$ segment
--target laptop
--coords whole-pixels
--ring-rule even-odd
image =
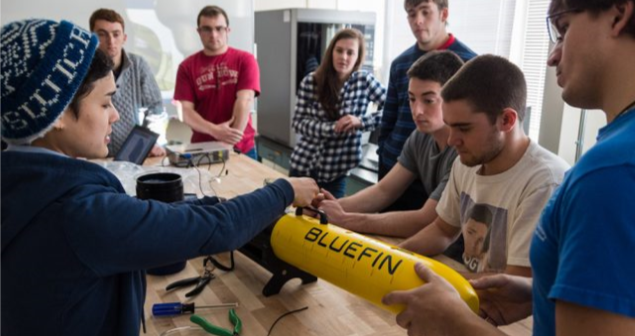
[[[178,167],[186,167],[191,164],[195,166],[222,162],[229,159],[229,154],[232,149],[232,147],[228,144],[216,141],[211,142],[191,143],[192,144],[166,146],[167,155],[171,164]]]

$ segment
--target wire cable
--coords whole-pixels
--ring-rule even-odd
[[[227,172],[225,175],[227,175],[228,172],[226,169],[226,161],[225,159],[221,157],[222,163],[223,164],[220,171],[219,172],[217,176],[217,177],[221,178],[224,171]],[[208,168],[209,170],[209,167]]]
[[[278,317],[274,322],[270,328],[268,333],[267,336],[270,336],[274,328],[279,321],[283,318],[289,315],[303,311],[308,309],[310,307],[306,306],[302,308],[301,308],[291,311],[285,313]]]
[[[199,154],[198,157],[197,163],[196,165],[197,167],[201,165],[203,159],[206,158],[207,160],[207,164],[209,165],[211,161],[209,157],[209,153],[205,153],[203,154]],[[209,170],[209,167],[208,168]]]
[[[203,177],[199,167],[203,161],[202,161],[205,157],[207,160],[207,170],[211,172],[211,166],[212,158],[209,153],[198,156],[197,164],[194,164],[194,160],[191,154],[182,155],[183,158],[187,159],[187,163],[186,168],[193,168],[197,171],[199,178],[199,187],[200,191],[203,196],[208,196],[204,191],[202,184]],[[219,171],[218,175],[214,176],[214,180],[219,181],[224,171],[228,175],[228,170],[226,170],[226,160],[221,156],[220,158],[223,164],[220,171]],[[219,197],[219,196],[212,183],[213,179],[210,179],[208,183],[210,189],[212,189],[214,196]]]
[[[161,165],[162,167],[166,167],[167,165],[165,163],[165,159],[169,158],[168,157],[167,155],[165,156],[161,159]]]
[[[188,159],[186,168],[193,168],[197,171],[199,179],[198,178],[199,184],[199,189],[201,193],[202,196],[212,197],[211,196],[206,194],[203,188],[203,186],[202,182],[203,178],[202,173],[198,167],[198,166],[194,165],[194,163],[191,157],[192,156],[183,157]],[[209,186],[212,190],[214,194],[213,196],[219,197],[216,191],[213,187],[210,180]]]
[[[230,266],[226,266],[222,264],[212,256],[208,256],[209,259],[215,267],[226,272],[228,272],[233,271],[235,267],[234,256],[234,251],[229,251],[230,253]]]

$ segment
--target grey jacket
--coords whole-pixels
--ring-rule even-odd
[[[150,113],[161,113],[163,110],[161,92],[150,67],[144,59],[137,55],[122,50],[123,62],[123,68],[116,82],[118,88],[113,98],[113,104],[119,113],[120,117],[119,121],[113,124],[113,132],[111,136],[111,142],[109,145],[109,156],[113,156],[118,152],[128,135],[135,125],[141,124],[138,114],[140,108],[147,108]]]

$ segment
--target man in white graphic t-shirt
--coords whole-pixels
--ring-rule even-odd
[[[401,247],[426,255],[435,255],[443,252],[463,232],[466,244],[463,258],[468,270],[482,274],[489,272],[503,272],[516,275],[531,276],[529,260],[529,247],[533,231],[538,221],[541,212],[553,192],[563,179],[564,173],[569,167],[565,161],[530,140],[521,127],[526,105],[526,83],[523,74],[519,68],[504,58],[492,55],[482,55],[467,63],[442,89],[444,120],[451,130],[448,144],[456,148],[459,157],[453,164],[449,181],[436,208],[438,217],[434,222],[403,243]],[[487,238],[487,256],[477,256],[468,244],[471,233],[476,234],[474,223],[470,223],[471,215],[477,207],[486,207],[492,216],[483,241]]]

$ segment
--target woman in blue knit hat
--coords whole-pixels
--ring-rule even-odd
[[[318,191],[315,181],[308,179],[282,179],[252,193],[221,203],[215,197],[177,205],[129,197],[115,176],[97,165],[77,158],[100,158],[106,156],[112,125],[119,117],[110,100],[116,89],[110,59],[97,49],[98,37],[71,23],[35,19],[11,23],[1,28],[1,115],[2,139],[11,145],[1,156],[2,222],[1,226],[2,308],[1,334],[9,335],[138,335],[143,316],[145,293],[145,274],[143,270],[195,257],[234,249],[241,246],[274,221],[289,204],[307,205]]]

